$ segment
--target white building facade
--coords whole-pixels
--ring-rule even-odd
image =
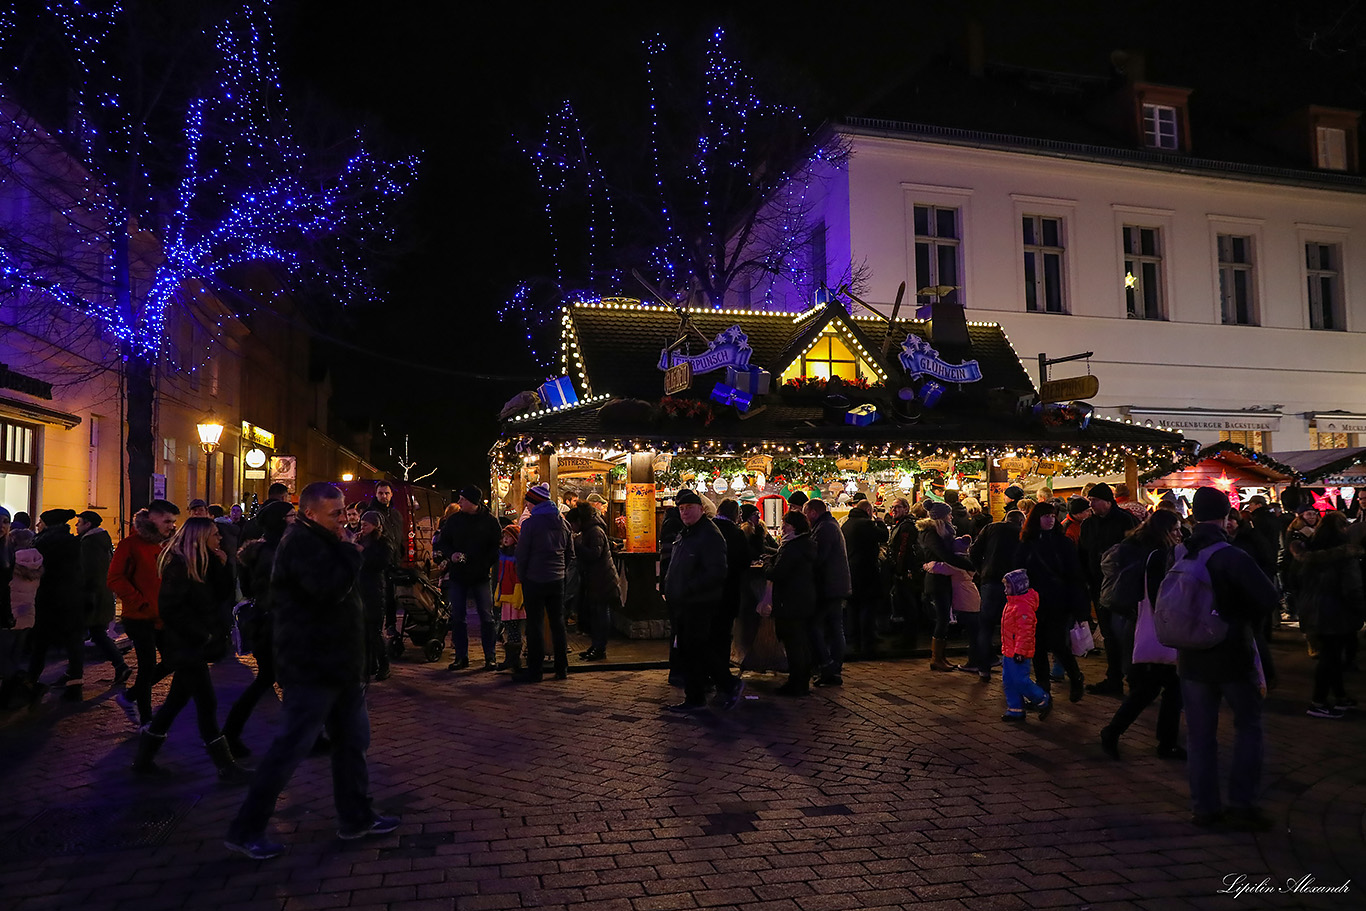
[[[970,319],[999,321],[1028,365],[1036,352],[1059,358],[1091,350],[1092,358],[1053,367],[1051,379],[1091,371],[1101,383],[1093,402],[1098,414],[1177,428],[1201,445],[1230,439],[1267,452],[1352,446],[1366,440],[1366,184],[1355,172],[1356,122],[1353,112],[1333,111],[1329,170],[1273,168],[1204,160],[1155,151],[1103,148],[885,121],[849,121],[836,128],[853,147],[847,164],[823,176],[815,217],[823,222],[827,274],[833,278],[860,264],[871,279],[861,299],[887,313],[901,280],[907,282],[906,307],[938,297],[966,305]],[[774,304],[795,309],[810,302],[778,299]],[[1339,132],[1349,132],[1348,155],[1343,158]],[[1159,129],[1150,142],[1168,142]]]

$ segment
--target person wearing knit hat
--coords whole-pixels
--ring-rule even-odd
[[[1177,661],[1187,725],[1188,774],[1191,790],[1192,822],[1201,827],[1216,825],[1244,831],[1266,831],[1274,822],[1258,808],[1264,747],[1261,716],[1267,686],[1275,681],[1272,653],[1258,640],[1268,613],[1280,608],[1276,588],[1248,553],[1230,544],[1224,525],[1231,504],[1227,495],[1213,487],[1198,488],[1192,502],[1196,523],[1187,541],[1176,548],[1177,563],[1189,558],[1204,557],[1216,613],[1229,625],[1228,633],[1221,643],[1205,649],[1178,649]],[[1217,735],[1219,708],[1226,699],[1233,711],[1234,748],[1228,762],[1227,807],[1221,796]]]
[[[55,508],[44,511],[40,514],[39,519],[45,528],[49,528],[60,525],[64,525],[76,517],[76,513],[73,509],[59,508]]]
[[[930,501],[926,506],[928,517],[932,520],[938,522],[952,519],[952,508],[948,503],[941,501]]]
[[[516,571],[522,590],[526,622],[527,662],[526,668],[512,679],[519,683],[539,683],[543,677],[543,662],[546,651],[543,629],[548,620],[551,652],[556,679],[567,679],[568,653],[565,620],[567,561],[572,559],[572,535],[557,505],[551,501],[548,484],[540,483],[527,490],[527,499],[530,509],[523,518],[515,551]],[[486,580],[483,595],[472,592],[477,599],[489,595],[489,587]]]
[[[927,518],[917,521],[920,558],[927,567],[933,562],[968,571],[974,570],[971,561],[954,551],[955,531],[952,521],[953,510],[950,504],[940,501],[930,501],[926,504]],[[923,583],[925,595],[934,612],[930,669],[934,671],[952,671],[958,669],[958,665],[949,662],[946,656],[947,637],[952,603],[952,578],[948,575],[928,572]],[[972,673],[980,673],[982,667],[972,667]]]
[[[360,520],[363,524],[367,523],[373,526],[377,529],[382,528],[383,520],[379,513],[373,510],[370,510],[363,513]]]
[[[549,501],[550,497],[549,485],[545,483],[538,483],[529,487],[526,492],[526,498],[529,502],[536,503]]]
[[[810,498],[805,492],[798,490],[790,493],[788,500],[789,509],[801,510]]]
[[[1118,507],[1111,486],[1102,482],[1094,485],[1087,493],[1092,514],[1082,521],[1076,545],[1085,575],[1086,584],[1091,603],[1095,605],[1096,618],[1104,639],[1106,674],[1104,680],[1086,687],[1088,693],[1120,697],[1124,695],[1124,663],[1120,648],[1121,637],[1112,626],[1113,612],[1099,601],[1104,576],[1101,565],[1104,554],[1124,539],[1127,534],[1139,524],[1138,517],[1128,510]]]
[[[1079,541],[1082,523],[1089,517],[1091,507],[1089,502],[1085,497],[1071,497],[1066,504],[1066,516],[1061,525],[1063,531],[1076,545]]]
[[[498,564],[501,528],[489,509],[483,503],[483,491],[470,484],[458,491],[457,510],[443,519],[438,530],[435,552],[447,563],[445,593],[452,610],[450,620],[452,658],[448,670],[464,670],[470,666],[467,603],[474,600],[478,620],[485,670],[492,670],[497,666],[496,653],[497,623],[490,584],[492,572]],[[548,502],[550,493],[547,485],[537,485],[528,491],[528,502],[533,502],[532,491],[540,498],[537,503]],[[537,487],[544,487],[543,498]]]

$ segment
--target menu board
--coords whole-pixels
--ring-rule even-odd
[[[656,526],[656,495],[653,483],[627,483],[626,488],[625,515],[626,519],[626,534],[625,551],[629,553],[657,553]]]

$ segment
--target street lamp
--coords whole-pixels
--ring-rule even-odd
[[[346,483],[348,483],[354,480],[354,475],[350,472],[341,474],[341,480]]]
[[[206,455],[205,478],[206,492],[205,501],[212,501],[212,463],[209,457],[216,449],[224,430],[224,426],[212,412],[201,422],[196,425],[201,447]]]

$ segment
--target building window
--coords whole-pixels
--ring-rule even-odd
[[[89,466],[88,489],[88,506],[93,507],[99,506],[99,480],[101,417],[92,414],[89,419]]]
[[[1311,448],[1315,450],[1348,448],[1357,447],[1357,433],[1338,433],[1320,432],[1316,430],[1311,430]]]
[[[1347,135],[1345,129],[1329,127],[1317,127],[1317,165],[1319,169],[1340,170],[1347,170]]]
[[[921,303],[940,301],[962,304],[960,272],[960,238],[959,209],[916,205],[914,211],[917,299]]]
[[[1175,106],[1146,103],[1142,105],[1143,115],[1144,141],[1146,147],[1165,150],[1175,150],[1179,149],[1178,136],[1178,110]]]
[[[1219,269],[1219,282],[1222,323],[1236,325],[1255,325],[1257,321],[1253,306],[1252,237],[1220,234],[1217,238]]]
[[[1269,450],[1271,433],[1266,431],[1220,431],[1220,441],[1237,443],[1260,452],[1265,452]]]
[[[818,337],[804,355],[796,360],[781,377],[783,381],[803,376],[824,378],[837,377],[844,379],[865,378],[871,381],[878,377],[869,365],[858,358],[837,334],[825,333]]]
[[[1162,255],[1160,229],[1156,228],[1125,225],[1123,229],[1123,244],[1125,256],[1124,286],[1126,294],[1127,316],[1134,319],[1163,319],[1162,284]]]
[[[1061,218],[1026,215],[1022,218],[1025,279],[1026,309],[1031,312],[1064,313],[1063,266],[1064,243]]]
[[[35,481],[38,465],[37,427],[0,419],[0,505],[9,510],[11,515],[21,511],[34,512]]]
[[[808,238],[807,248],[808,258],[808,268],[810,275],[811,287],[816,290],[826,283],[827,275],[826,242],[826,227],[823,219],[812,230]]]
[[[1306,246],[1307,287],[1310,329],[1338,330],[1344,328],[1341,313],[1341,301],[1340,250],[1339,245],[1309,242]]]

